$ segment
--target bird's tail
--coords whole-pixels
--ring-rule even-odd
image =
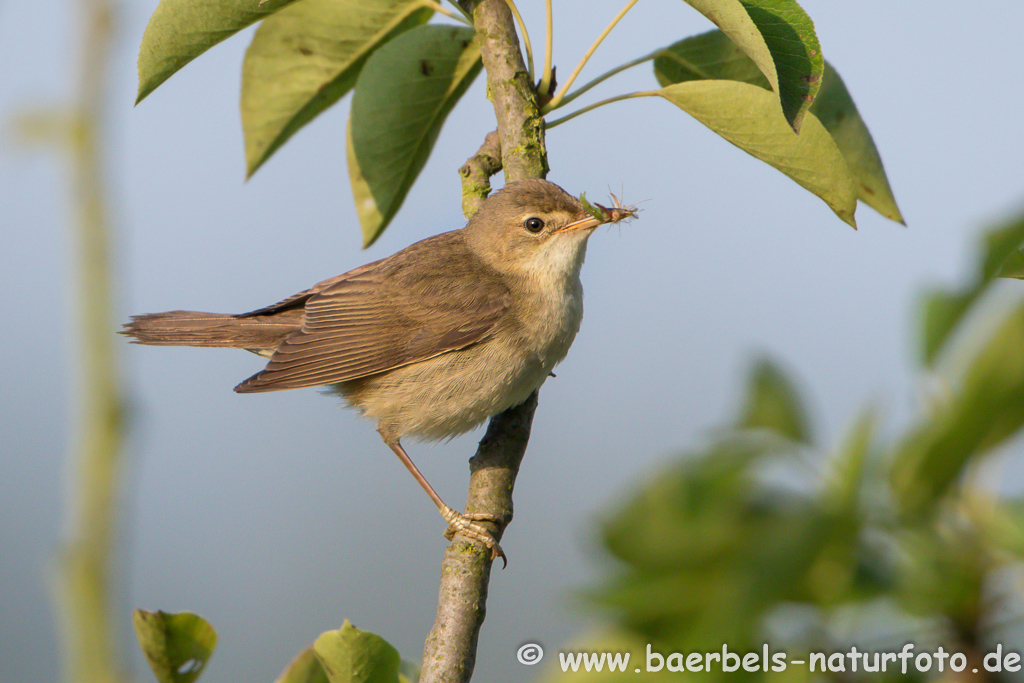
[[[301,322],[288,316],[245,316],[187,311],[171,311],[160,313],[132,316],[131,321],[123,326],[121,333],[132,338],[133,343],[154,345],[241,348],[256,351],[269,351],[274,349],[290,334],[299,328]]]

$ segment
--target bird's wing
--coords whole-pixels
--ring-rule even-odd
[[[420,361],[477,343],[488,335],[509,305],[508,289],[497,276],[480,276],[479,270],[457,268],[431,269],[425,276],[422,268],[408,269],[408,260],[396,260],[392,257],[349,273],[305,300],[305,319],[301,329],[288,337],[275,351],[265,369],[236,387],[236,391],[245,393],[323,385],[356,379]],[[408,249],[422,248],[419,243]],[[417,253],[405,255],[415,259]]]
[[[235,315],[236,318],[248,318],[272,315],[286,310],[303,307],[310,298],[335,284],[348,278],[353,277],[380,265],[382,261],[376,261],[357,268],[329,279],[320,282],[308,289],[288,297],[274,304],[244,313]]]

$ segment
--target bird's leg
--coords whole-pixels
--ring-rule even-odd
[[[449,525],[444,536],[450,540],[456,533],[461,534],[472,540],[481,542],[490,550],[492,562],[497,556],[502,558],[504,565],[508,565],[505,554],[491,533],[483,526],[476,522],[487,521],[500,524],[502,520],[494,515],[486,513],[463,514],[446,505],[413,462],[397,438],[389,439],[382,433],[383,439],[436,505],[441,515]]]

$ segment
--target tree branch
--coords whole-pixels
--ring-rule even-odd
[[[492,564],[489,551],[457,536],[446,551],[442,566],[437,613],[434,625],[426,639],[421,667],[420,683],[465,683],[469,681],[474,669],[479,632],[485,617],[488,586]],[[504,525],[488,525],[496,540],[500,541],[505,526],[511,521],[513,509],[512,492],[517,474],[528,443],[533,416],[537,405],[536,391],[524,403],[493,417],[474,457],[470,460],[471,476],[466,512],[483,511],[501,516]]]
[[[494,106],[497,125],[497,140],[486,139],[480,151],[462,167],[464,212],[472,213],[490,186],[486,176],[503,168],[506,182],[528,178],[543,178],[548,170],[543,124],[534,89],[524,63],[511,12],[504,0],[459,0],[459,4],[473,19],[487,76],[488,92]],[[473,671],[480,628],[484,620],[491,562],[488,550],[456,535],[446,551],[442,565],[438,608],[434,624],[424,644],[420,683],[468,683]],[[528,441],[537,399],[536,391],[524,403],[493,417],[472,461],[466,513],[483,512],[502,519],[502,525],[488,525],[498,542],[511,517],[513,485]],[[484,161],[484,157],[491,156],[500,150],[500,166]]]
[[[500,140],[497,130],[487,134],[483,143],[474,156],[470,157],[459,170],[462,180],[462,206],[464,215],[468,219],[475,213],[481,203],[491,193],[490,177],[494,175],[501,170],[501,149]]]
[[[481,48],[483,64],[487,74],[487,88],[494,107],[501,147],[503,168],[506,182],[528,178],[544,178],[549,170],[544,135],[544,126],[533,85],[530,81],[520,48],[512,15],[504,0],[460,0],[460,6],[471,14]]]

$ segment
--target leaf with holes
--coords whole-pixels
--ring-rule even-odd
[[[216,645],[217,636],[212,626],[200,616],[189,612],[167,613],[160,611],[152,612],[136,609],[133,613],[133,623],[137,639],[156,678],[161,683],[191,683],[199,677],[209,660]]]
[[[365,246],[372,244],[396,214],[414,181],[425,164],[447,116],[481,69],[480,51],[471,28],[427,24],[405,32],[378,49],[366,62],[359,76],[353,97],[347,140],[349,173]]]

